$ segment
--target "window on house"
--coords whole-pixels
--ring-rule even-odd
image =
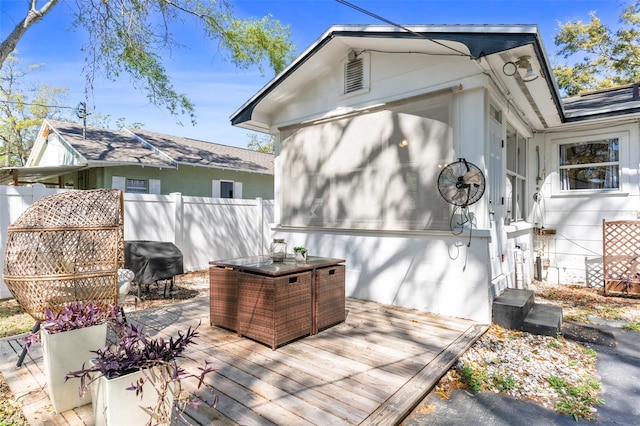
[[[122,176],[112,176],[112,182],[111,189],[118,189],[124,192],[128,193],[161,194],[161,181],[158,179],[138,179],[126,178]]]
[[[132,179],[126,178],[126,185],[125,192],[130,193],[148,193],[147,185],[147,181],[142,179]]]
[[[239,199],[243,198],[242,189],[243,187],[242,182],[231,181],[221,180],[212,180],[212,198],[234,198]]]
[[[229,181],[221,181],[220,184],[220,197],[223,198],[234,198],[233,193],[233,182]]]
[[[523,220],[526,216],[526,207],[525,203],[526,197],[526,138],[519,134],[512,126],[507,126],[507,132],[506,153],[507,159],[506,170],[507,174],[506,185],[506,197],[507,217],[514,221]]]
[[[561,190],[568,191],[574,190],[613,189],[619,188],[619,171],[620,167],[619,160],[619,138],[611,138],[584,142],[561,144],[559,148],[559,166],[560,186]]]

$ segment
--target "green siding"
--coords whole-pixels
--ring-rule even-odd
[[[212,180],[227,180],[243,183],[243,198],[250,199],[261,197],[265,199],[274,199],[274,180],[273,175],[221,170],[218,169],[181,165],[176,169],[161,169],[149,167],[128,166],[116,167],[94,168],[87,171],[88,179],[85,179],[90,187],[82,188],[78,186],[83,179],[78,179],[78,172],[63,176],[63,182],[74,182],[76,189],[87,189],[110,188],[113,175],[133,179],[157,179],[161,181],[161,194],[167,195],[174,192],[179,192],[186,196],[193,196],[212,197]]]

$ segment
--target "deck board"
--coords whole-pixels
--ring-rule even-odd
[[[127,321],[142,324],[150,335],[175,335],[201,322],[197,344],[189,348],[181,365],[188,372],[197,374],[197,368],[205,359],[216,368],[216,373],[208,375],[204,388],[196,389],[195,379],[185,380],[183,386],[203,402],[197,409],[188,408],[174,424],[271,425],[293,424],[300,425],[341,425],[398,424],[413,409],[457,359],[488,328],[471,321],[439,316],[408,309],[347,298],[347,321],[273,350],[265,345],[239,336],[234,332],[209,325],[209,298],[203,297],[150,310],[128,313]],[[90,404],[58,415],[52,412],[42,371],[40,345],[35,343],[20,369],[15,366],[22,344],[18,338],[0,339],[0,368],[30,424],[75,425],[93,424],[93,415]],[[216,409],[209,407],[217,397]]]

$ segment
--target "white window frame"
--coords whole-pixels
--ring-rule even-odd
[[[157,179],[135,179],[127,178],[123,176],[112,176],[112,180],[111,189],[118,189],[126,193],[136,193],[161,194],[161,180]],[[129,180],[141,181],[145,181],[145,191],[130,191],[128,184]]]
[[[141,179],[125,178],[125,192],[130,193],[149,194],[149,181],[146,179]],[[143,183],[145,187],[137,186],[132,186],[133,182],[138,183]]]
[[[629,179],[628,174],[623,173],[624,169],[629,167],[628,163],[629,159],[629,150],[630,132],[626,131],[621,131],[615,132],[590,133],[582,133],[582,135],[563,138],[553,139],[550,144],[551,154],[551,160],[555,171],[552,175],[552,196],[576,196],[593,195],[624,194],[629,192]],[[594,142],[612,139],[618,139],[618,188],[612,188],[569,189],[562,190],[560,158],[560,146],[563,145],[587,142]],[[605,165],[613,163],[589,163],[589,165]]]
[[[509,130],[507,132],[507,137],[505,141],[506,171],[506,193],[505,206],[507,210],[507,216],[510,221],[522,221],[526,220],[527,214],[527,187],[526,183],[527,173],[527,149],[528,143],[527,138],[523,135],[512,125],[508,123],[507,128],[510,129],[515,132],[515,147],[516,151],[515,158],[515,171],[509,168],[510,151],[509,136]],[[521,164],[525,170],[519,170]],[[521,160],[519,156],[525,156]]]
[[[221,180],[212,180],[212,198],[224,198],[243,199],[243,186],[242,182],[227,180],[223,179]],[[221,186],[223,182],[227,183],[231,183],[233,186],[233,197],[222,197]]]

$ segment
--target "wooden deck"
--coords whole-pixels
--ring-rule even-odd
[[[209,360],[218,371],[208,376],[207,385],[195,393],[203,402],[212,403],[215,394],[219,399],[215,410],[202,403],[197,410],[189,409],[179,424],[306,425],[343,425],[398,424],[408,415],[464,351],[486,330],[486,326],[470,321],[427,314],[421,312],[351,299],[347,300],[347,321],[313,335],[288,344],[275,350],[226,330],[209,326],[209,298],[202,297],[160,308],[128,314],[128,319],[142,322],[150,334],[159,333],[173,335],[202,320],[198,345],[187,349],[188,358],[180,364],[187,370],[195,373],[200,361]],[[94,424],[91,404],[58,415],[52,413],[41,367],[40,344],[34,345],[21,368],[15,368],[22,344],[18,338],[0,340],[0,368],[30,424],[73,425]],[[195,381],[186,385],[195,388]]]

